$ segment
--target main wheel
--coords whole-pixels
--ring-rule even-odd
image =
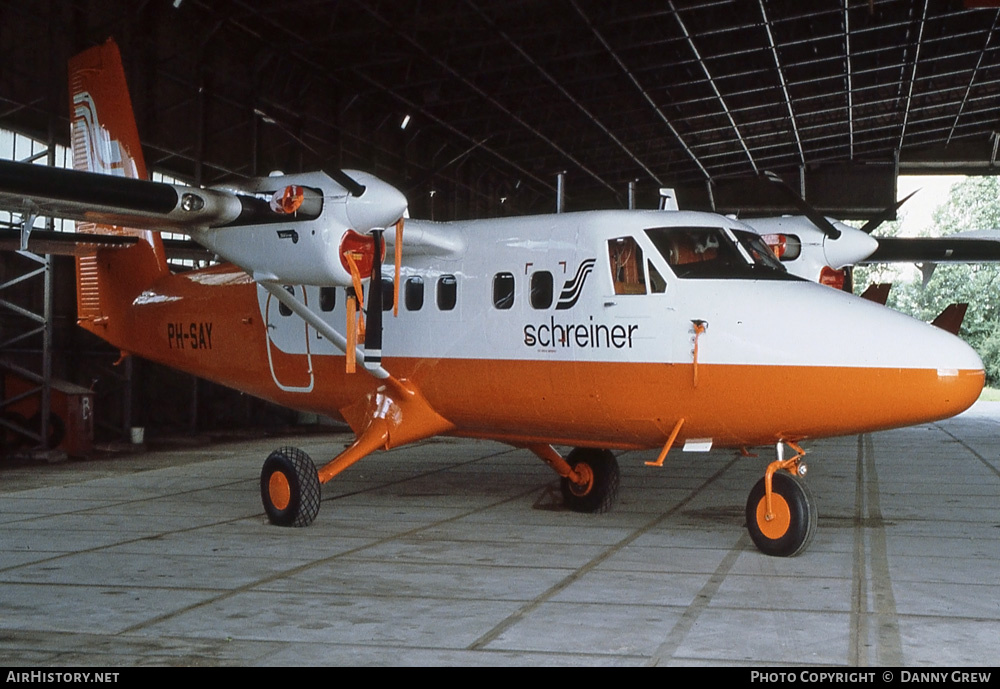
[[[609,511],[617,500],[620,478],[619,466],[615,457],[610,451],[588,448],[575,448],[567,458],[567,462],[577,473],[582,474],[586,481],[583,485],[579,485],[564,477],[560,483],[565,506],[576,512],[601,513]]]
[[[814,535],[817,519],[815,504],[807,485],[796,477],[785,471],[774,472],[772,483],[772,507],[774,514],[771,520],[766,519],[765,479],[761,478],[750,492],[746,508],[747,529],[751,538],[758,549],[768,555],[786,557],[794,556],[805,550]]]
[[[283,447],[272,452],[263,464],[260,484],[263,506],[271,523],[276,525],[300,527],[307,526],[313,522],[318,513],[320,505],[320,485],[317,470],[309,455],[298,448],[290,447]]]

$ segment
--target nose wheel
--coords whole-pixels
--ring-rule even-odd
[[[748,532],[756,547],[767,555],[786,557],[794,556],[805,550],[814,535],[817,519],[815,504],[807,485],[797,477],[784,471],[775,471],[772,476],[771,507],[769,512],[766,497],[766,478],[761,478],[750,492],[746,507],[746,519]]]
[[[301,527],[310,525],[317,515],[320,507],[320,486],[317,470],[309,455],[300,449],[292,447],[284,447],[272,452],[265,461],[262,469],[260,484],[263,506],[270,522],[275,525]]]

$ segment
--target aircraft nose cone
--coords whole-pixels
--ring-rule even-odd
[[[936,368],[937,380],[929,394],[941,405],[942,418],[953,416],[964,411],[978,399],[985,383],[985,373],[982,360],[974,349],[958,338],[944,332],[948,339],[947,345],[942,346],[941,364]]]
[[[978,399],[984,385],[985,375],[982,361],[974,349],[960,339],[941,329],[918,321],[911,321],[907,324],[898,324],[894,329],[897,339],[886,352],[886,365],[898,367],[892,377],[897,381],[891,385],[885,398],[871,402],[892,407],[887,412],[898,417],[900,426],[928,422],[951,417],[964,411]],[[893,370],[887,367],[886,372]]]
[[[831,290],[816,286],[813,297],[822,300],[826,307],[816,321],[811,340],[814,351],[823,351],[825,360],[839,362],[840,366],[832,370],[824,384],[830,399],[840,400],[835,410],[831,407],[831,426],[839,422],[851,432],[868,432],[937,421],[959,414],[975,402],[983,387],[985,376],[982,361],[975,351],[960,339],[941,329],[873,303]],[[816,340],[819,332],[842,334],[835,344],[819,345]]]

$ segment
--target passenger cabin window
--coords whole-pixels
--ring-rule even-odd
[[[514,277],[509,271],[495,274],[493,281],[493,303],[494,307],[500,310],[506,310],[512,308],[514,301],[514,294],[515,284]]]
[[[424,283],[421,277],[410,277],[405,284],[405,292],[404,296],[405,302],[405,306],[408,311],[419,311],[422,307],[424,299]]]
[[[443,311],[454,310],[457,300],[457,281],[454,275],[443,275],[438,279],[436,300],[438,308]]]
[[[330,312],[334,310],[336,305],[336,288],[332,287],[321,287],[319,296],[320,298],[320,309],[324,312]]]
[[[538,271],[531,274],[530,285],[530,302],[532,307],[536,309],[546,309],[550,307],[553,301],[553,277],[551,273],[547,271]]]
[[[609,240],[608,245],[611,270],[615,294],[646,294],[646,288],[643,267],[643,257],[641,249],[633,237],[623,237]]]

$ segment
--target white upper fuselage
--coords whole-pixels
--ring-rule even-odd
[[[443,223],[408,220],[404,234],[399,317],[385,320],[383,352],[385,357],[429,357],[513,360],[692,363],[693,321],[707,322],[707,332],[699,338],[699,362],[724,364],[965,369],[982,367],[974,352],[951,335],[866,301],[760,266],[752,271],[734,271],[732,276],[678,277],[646,230],[674,232],[681,228],[709,228],[750,233],[754,230],[735,220],[708,213],[660,211],[606,211]],[[641,253],[639,282],[624,290],[613,283],[610,242],[626,237]],[[288,353],[306,353],[304,330],[296,318],[269,318],[272,340]],[[342,289],[331,312],[318,310],[320,288],[310,287],[307,301],[333,326],[342,330],[346,315]],[[409,239],[423,235],[450,239],[454,250],[427,255],[407,249]],[[341,354],[328,342],[317,340],[308,347],[313,356]],[[551,284],[551,298],[530,299],[532,288]],[[412,293],[422,283],[423,303],[415,310]],[[575,288],[576,301],[560,300],[562,292]],[[261,309],[267,312],[268,294],[259,290]],[[454,289],[454,307],[449,307],[449,291]]]

